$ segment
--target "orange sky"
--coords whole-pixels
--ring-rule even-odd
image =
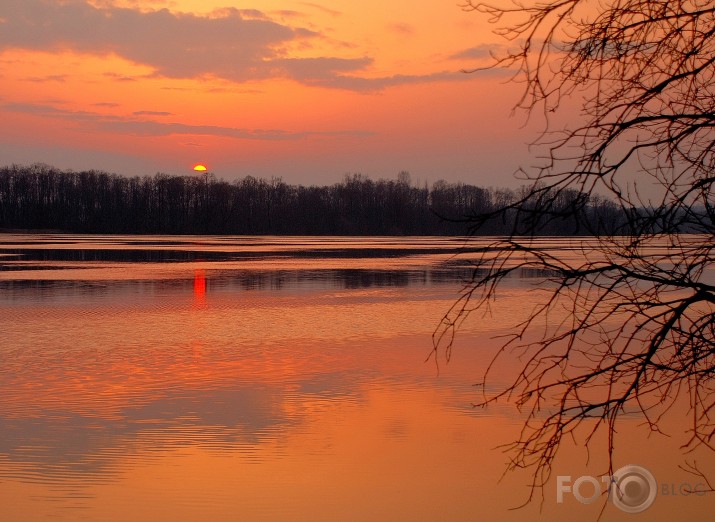
[[[189,174],[200,161],[221,178],[280,176],[289,183],[330,184],[340,180],[345,173],[360,172],[374,178],[394,178],[399,170],[408,170],[421,184],[443,178],[485,185],[515,185],[510,176],[520,163],[528,163],[526,143],[532,136],[520,128],[524,119],[509,116],[519,92],[502,71],[464,75],[459,69],[486,63],[488,49],[503,44],[479,14],[462,11],[455,1],[433,0],[422,2],[364,0],[321,2],[257,0],[4,0],[0,6],[0,74],[2,78],[0,146],[0,164],[44,162],[62,168],[92,168],[132,175],[156,173]]]

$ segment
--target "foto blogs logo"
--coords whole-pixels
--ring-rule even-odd
[[[633,514],[642,512],[649,508],[655,500],[658,493],[658,486],[655,478],[649,470],[637,465],[626,465],[617,470],[613,475],[603,475],[600,482],[595,477],[584,475],[572,482],[572,476],[557,475],[557,503],[564,503],[564,493],[571,493],[581,504],[589,504],[599,499],[602,493],[601,483],[606,484],[608,497],[614,505],[622,511]],[[590,491],[592,486],[593,493],[584,496],[582,489],[583,484],[591,484],[586,490]]]

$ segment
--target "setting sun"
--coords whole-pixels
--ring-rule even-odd
[[[202,172],[207,171],[207,167],[203,164],[198,164],[193,167],[194,172],[195,171],[198,172]]]

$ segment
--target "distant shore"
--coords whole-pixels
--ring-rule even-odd
[[[98,171],[63,171],[50,166],[38,165],[0,167],[0,231],[18,233],[59,233],[216,235],[459,236],[469,234],[474,223],[479,221],[479,235],[510,235],[517,221],[531,217],[515,211],[502,214],[494,211],[519,203],[526,191],[477,186],[440,180],[430,185],[415,186],[407,172],[400,172],[396,179],[373,180],[361,174],[346,175],[342,182],[327,186],[288,185],[279,178],[259,179],[250,176],[230,182],[206,173],[189,176],[173,176],[159,173],[153,176],[129,177]],[[540,235],[586,235],[616,227],[623,221],[623,210],[604,198],[588,197],[574,189],[537,194],[533,206],[548,205],[548,211],[535,228]]]

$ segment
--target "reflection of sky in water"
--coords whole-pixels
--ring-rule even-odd
[[[196,520],[215,508],[215,519],[314,518],[314,491],[325,513],[341,515],[341,502],[356,509],[354,519],[439,518],[468,520],[475,513],[489,513],[480,493],[500,478],[504,460],[499,452],[489,453],[517,423],[516,413],[507,406],[475,411],[469,404],[480,397],[472,384],[497,344],[489,337],[523,315],[539,299],[526,279],[514,278],[494,307],[504,315],[476,316],[465,325],[449,365],[424,362],[431,349],[431,334],[456,296],[470,269],[453,256],[462,240],[445,238],[360,240],[288,238],[109,238],[0,236],[0,484],[0,500],[13,501],[0,507],[0,519],[41,509],[45,517],[84,515],[90,519],[130,519],[115,506],[142,505],[140,492],[155,489],[181,507],[165,513],[165,519]],[[144,483],[138,472],[163,476],[161,482]],[[97,486],[109,488],[125,500],[120,502]],[[490,513],[500,517],[513,501]],[[18,255],[29,244],[31,256]]]
[[[47,410],[34,411],[31,418],[6,418],[3,424],[3,437],[0,441],[0,452],[18,465],[4,471],[4,475],[31,477],[35,480],[77,479],[81,482],[100,480],[109,473],[140,447],[141,458],[187,445],[199,445],[219,451],[249,451],[263,439],[275,437],[276,431],[287,429],[292,421],[278,409],[283,398],[277,389],[263,386],[252,386],[230,390],[184,390],[184,393],[134,405],[130,403],[122,410],[120,418],[81,415],[71,412]]]
[[[309,427],[312,417],[332,404],[362,403],[367,384],[407,387],[434,385],[436,368],[423,362],[429,352],[431,331],[469,270],[442,265],[442,248],[454,249],[453,242],[380,242],[365,249],[359,242],[317,242],[308,249],[300,241],[286,240],[285,249],[258,241],[240,241],[256,257],[297,259],[298,268],[227,267],[225,251],[198,263],[191,244],[174,241],[137,242],[146,250],[129,252],[107,248],[108,241],[78,245],[77,239],[52,237],[52,250],[40,241],[24,251],[21,240],[7,246],[13,255],[5,258],[0,286],[0,307],[4,337],[0,411],[4,436],[0,442],[0,476],[46,481],[95,482],[110,479],[135,459],[144,459],[183,447],[197,446],[220,452],[251,452],[301,425]],[[374,254],[375,269],[336,266],[333,259],[361,259]],[[404,438],[406,429],[397,421],[386,433]],[[417,251],[421,257],[402,268],[393,267]],[[424,253],[438,253],[436,267],[425,261]],[[81,272],[93,270],[102,277],[81,280]],[[437,386],[446,389],[458,382],[445,378]],[[46,261],[71,263],[57,271],[59,264],[43,265]],[[184,252],[188,262],[176,259],[175,252]],[[171,260],[171,272],[163,272],[167,260]],[[315,255],[317,246],[329,257]],[[161,277],[147,279],[152,270]]]

